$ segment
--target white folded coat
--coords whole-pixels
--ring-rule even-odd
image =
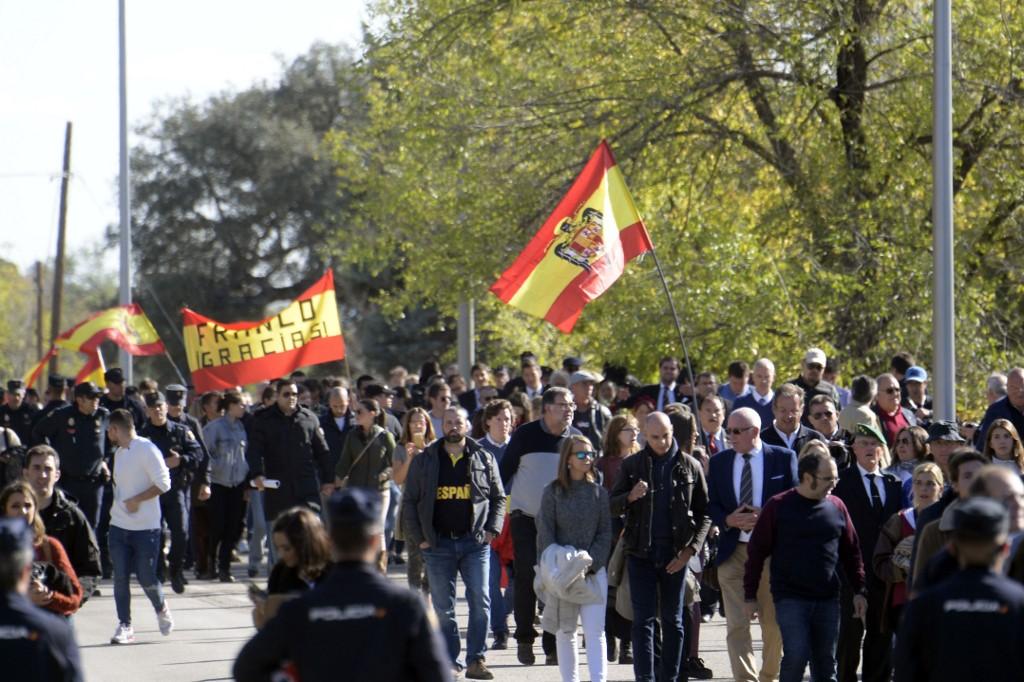
[[[594,575],[586,575],[593,561],[588,552],[568,546],[553,544],[545,548],[535,569],[534,589],[544,608],[541,625],[543,630],[550,633],[576,631],[581,605],[603,603],[606,597],[605,590],[601,589]]]

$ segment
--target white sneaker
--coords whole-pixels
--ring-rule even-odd
[[[115,632],[110,641],[111,644],[130,644],[135,642],[134,632],[132,626],[128,624],[119,623]]]
[[[159,628],[162,635],[167,637],[174,628],[174,620],[165,602],[164,608],[161,611],[157,612],[157,616]]]

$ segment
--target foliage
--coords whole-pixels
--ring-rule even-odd
[[[509,357],[527,345],[553,352],[574,349],[646,372],[665,351],[679,352],[678,341],[650,260],[628,265],[625,277],[586,311],[572,336],[560,339],[544,323],[503,308],[486,290],[532,235],[601,137],[609,139],[653,237],[681,312],[696,367],[722,370],[734,358],[774,357],[783,376],[792,374],[805,347],[817,344],[843,360],[846,374],[883,371],[892,353],[906,348],[931,365],[931,14],[926,3],[889,0],[782,0],[778,2],[638,0],[547,1],[381,0],[374,7],[367,44],[369,127],[356,136],[340,129],[331,136],[334,157],[344,177],[363,177],[357,214],[365,233],[342,257],[374,272],[400,271],[400,286],[380,293],[382,308],[394,315],[411,306],[436,306],[444,316],[453,316],[460,298],[477,297],[484,356]],[[1019,6],[995,0],[955,3],[955,166],[959,376],[961,404],[977,409],[986,372],[1020,358],[1024,329],[1019,313],[1024,307],[1024,180],[1020,165],[1024,20]]]

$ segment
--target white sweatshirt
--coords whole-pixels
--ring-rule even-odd
[[[111,525],[129,531],[161,529],[161,513],[159,497],[153,497],[141,503],[136,513],[129,513],[124,502],[155,485],[164,493],[171,488],[170,472],[159,449],[148,439],[136,436],[127,447],[118,448],[114,456],[113,485],[114,498],[111,510]]]

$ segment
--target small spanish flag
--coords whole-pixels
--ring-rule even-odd
[[[103,341],[111,341],[134,356],[154,355],[163,353],[165,348],[152,324],[142,309],[137,303],[101,310],[82,322],[59,335],[54,341],[55,345],[65,349],[92,354]]]
[[[607,143],[603,139],[569,191],[517,259],[491,287],[491,291],[507,304],[546,320],[565,333],[571,332],[585,305],[598,297],[620,277],[627,262],[653,248],[649,236]]]

